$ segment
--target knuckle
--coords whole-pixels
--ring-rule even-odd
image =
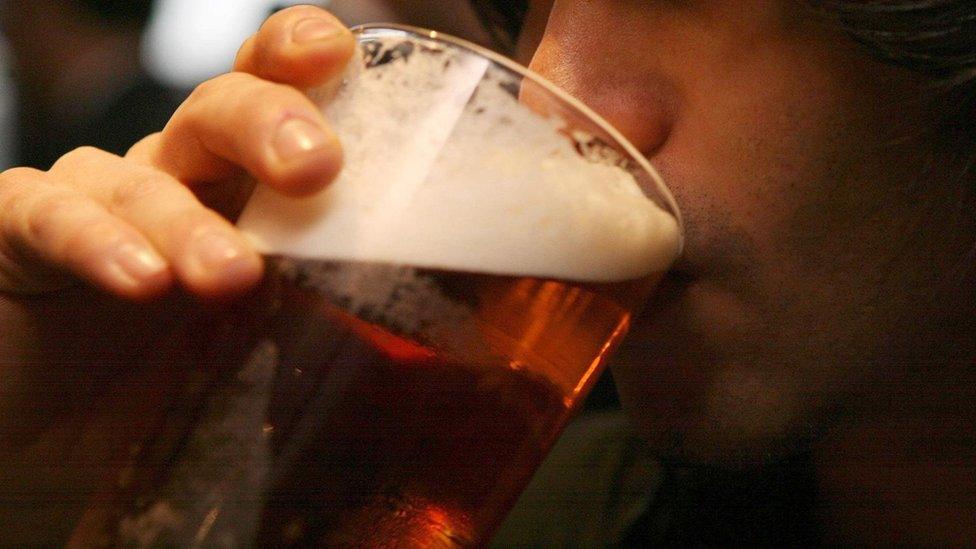
[[[39,170],[27,167],[15,167],[3,171],[0,175],[0,184],[12,184],[16,182],[38,177],[43,173]]]
[[[73,215],[78,213],[79,205],[76,198],[63,193],[50,193],[44,196],[20,202],[22,208],[18,217],[23,220],[24,230],[25,235],[29,240],[42,242],[54,240],[65,229],[66,223]]]
[[[219,87],[218,78],[215,78],[206,80],[196,85],[187,97],[184,103],[184,106],[195,104],[208,97],[214,93],[215,89]]]
[[[151,151],[157,146],[161,138],[162,132],[156,132],[146,136],[135,143],[126,151],[125,156],[127,158],[143,159]]]
[[[222,124],[220,132],[228,135],[231,127],[261,127],[268,123],[276,121],[280,116],[282,109],[294,108],[308,101],[301,92],[289,86],[259,79],[245,73],[229,73],[208,84],[211,88],[201,91],[198,99],[189,107],[182,122],[190,129],[199,130],[212,127],[216,123]]]
[[[7,203],[20,197],[22,193],[30,188],[31,182],[43,176],[43,172],[32,168],[21,167],[7,169],[0,174],[0,212],[7,212]]]
[[[246,39],[236,53],[234,66],[236,70],[242,70],[243,67],[248,67],[254,61],[253,56],[255,44],[257,40],[255,33]]]
[[[115,156],[91,146],[83,146],[72,150],[59,158],[51,168],[51,172],[57,172],[63,169],[76,169],[82,167],[91,165],[104,160],[109,156]]]
[[[121,232],[118,224],[113,218],[106,216],[98,216],[85,223],[75,231],[66,234],[61,249],[67,254],[75,254],[81,256],[116,245],[121,238]]]
[[[43,176],[43,172],[32,168],[17,167],[9,169],[0,174],[0,212],[3,212],[0,218],[5,233],[9,232],[9,229],[23,217],[32,196],[36,194],[38,188],[33,183]]]
[[[245,76],[242,72],[229,72],[207,80],[197,85],[193,90],[188,97],[187,102],[191,104],[211,100],[215,97],[221,96],[227,92],[228,88],[241,84]]]
[[[300,101],[303,97],[300,92],[288,86],[267,82],[263,82],[261,86],[256,86],[248,96],[246,100],[254,114],[263,113],[275,117],[279,116],[281,109],[290,107]]]
[[[202,103],[206,103],[222,93],[226,85],[225,74],[217,77],[206,80],[196,85],[183,104],[180,110],[192,109]]]
[[[113,187],[109,196],[109,209],[126,209],[149,200],[161,199],[169,187],[164,181],[146,174],[134,173],[118,183]]]
[[[71,156],[86,159],[96,159],[101,158],[109,154],[102,150],[92,146],[80,146],[69,152],[66,156]]]
[[[235,113],[241,100],[251,96],[255,88],[260,88],[260,81],[248,74],[237,72],[231,72],[208,80],[198,85],[191,93],[174,115],[166,130],[170,132],[180,127],[194,131],[212,124],[215,113]]]

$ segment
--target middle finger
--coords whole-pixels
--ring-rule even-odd
[[[49,171],[55,179],[94,199],[115,215],[139,230],[168,262],[181,283],[194,294],[204,297],[216,297],[236,294],[251,287],[262,275],[262,262],[258,255],[231,224],[215,212],[203,206],[191,192],[177,180],[160,171],[93,148],[82,148],[65,155]],[[108,178],[104,174],[116,174]]]

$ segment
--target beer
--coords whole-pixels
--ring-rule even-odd
[[[626,330],[631,313],[618,298],[654,281],[647,279],[610,285],[400,267],[392,265],[270,258],[266,282],[258,297],[208,327],[230,337],[214,339],[204,364],[234,374],[221,376],[202,407],[175,406],[165,425],[193,425],[182,438],[159,436],[130,472],[131,482],[104,524],[75,539],[113,545],[221,543],[276,545],[370,546],[380,541],[389,546],[455,547],[483,544],[517,497],[600,368],[600,364]],[[219,471],[214,460],[239,464]]]
[[[357,32],[364,56],[354,62],[341,87],[311,94],[324,100],[323,112],[343,140],[345,168],[325,191],[304,199],[288,198],[259,185],[239,218],[238,227],[268,259],[268,276],[258,294],[237,304],[231,312],[198,322],[181,336],[196,353],[174,386],[181,389],[113,487],[95,499],[71,541],[76,545],[455,547],[485,544],[627,330],[634,308],[681,251],[681,228],[672,199],[647,162],[610,127],[547,84],[470,45],[407,29],[366,28]]]

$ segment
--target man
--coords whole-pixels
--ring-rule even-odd
[[[532,65],[592,105],[635,140],[659,168],[682,204],[689,226],[688,252],[628,342],[613,370],[631,419],[668,467],[663,492],[635,527],[656,540],[719,545],[750,539],[785,544],[816,540],[821,522],[827,541],[922,543],[973,540],[966,528],[974,495],[970,484],[973,423],[964,403],[973,395],[972,346],[973,203],[974,175],[968,167],[974,153],[973,27],[963,22],[964,3],[830,2],[818,12],[795,3],[705,3],[610,8],[607,3],[557,2]],[[949,235],[956,243],[939,251],[915,244]],[[585,495],[586,482],[562,481]],[[528,496],[546,502],[544,485]],[[937,216],[949,226],[923,221]]]
[[[676,471],[677,484],[690,471],[739,471],[742,478],[762,481],[765,470],[816,493],[807,510],[822,527],[797,538],[769,537],[800,542],[944,544],[973,542],[976,463],[972,433],[975,395],[973,247],[976,240],[972,85],[972,7],[960,2],[818,3],[821,10],[787,0],[640,2],[562,0],[535,5],[527,20],[546,22],[531,65],[600,111],[654,161],[682,205],[688,224],[687,252],[636,325],[613,371],[628,415],[650,451]],[[0,188],[3,289],[43,298],[9,297],[0,314],[17,337],[4,345],[9,370],[31,376],[30,363],[68,369],[65,353],[77,336],[86,337],[85,356],[114,357],[152,339],[148,312],[99,301],[92,293],[60,293],[66,272],[134,302],[162,294],[177,281],[191,293],[212,298],[240,293],[260,279],[260,261],[228,223],[199,207],[182,185],[232,184],[242,168],[286,193],[307,195],[340,170],[340,148],[316,110],[295,90],[267,80],[305,87],[335,75],[352,48],[348,36],[320,11],[298,7],[274,18],[242,50],[237,68],[258,77],[232,73],[204,85],[183,105],[162,134],[145,139],[123,160],[88,150],[69,155],[48,172],[8,171]],[[695,541],[697,523],[686,513],[697,501],[670,487],[676,511],[639,517],[621,542]],[[66,333],[61,319],[41,320],[51,310],[100,315],[101,324]],[[760,541],[723,535],[737,530],[719,520],[699,542]],[[63,347],[27,353],[26,344],[57,340]],[[118,338],[121,315],[145,321]],[[671,517],[684,530],[676,531],[656,526]],[[762,512],[761,501],[737,502]],[[253,117],[234,117],[245,108]]]

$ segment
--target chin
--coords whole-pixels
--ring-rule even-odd
[[[695,345],[680,345],[677,333],[639,342],[623,349],[612,369],[622,405],[635,429],[659,459],[672,463],[740,469],[759,466],[784,460],[806,451],[818,433],[817,407],[787,371],[767,365],[728,361]]]
[[[615,379],[619,380],[621,402],[636,432],[648,445],[654,457],[669,464],[691,466],[708,466],[734,470],[754,468],[787,460],[808,451],[811,442],[817,438],[817,430],[812,428],[813,422],[801,421],[796,414],[789,411],[793,407],[783,402],[777,403],[767,398],[763,403],[748,399],[738,404],[709,405],[708,400],[720,403],[727,398],[735,400],[743,395],[727,393],[704,400],[694,397],[683,400],[663,396],[657,391],[641,391],[624,385],[627,375],[622,376],[615,371]]]
[[[739,469],[755,467],[787,459],[805,451],[814,435],[812,431],[815,404],[794,369],[762,360],[762,356],[782,356],[770,350],[768,335],[756,328],[766,325],[763,318],[740,296],[711,281],[674,272],[666,278],[637,320],[611,366],[622,404],[633,425],[658,459],[671,463]]]

